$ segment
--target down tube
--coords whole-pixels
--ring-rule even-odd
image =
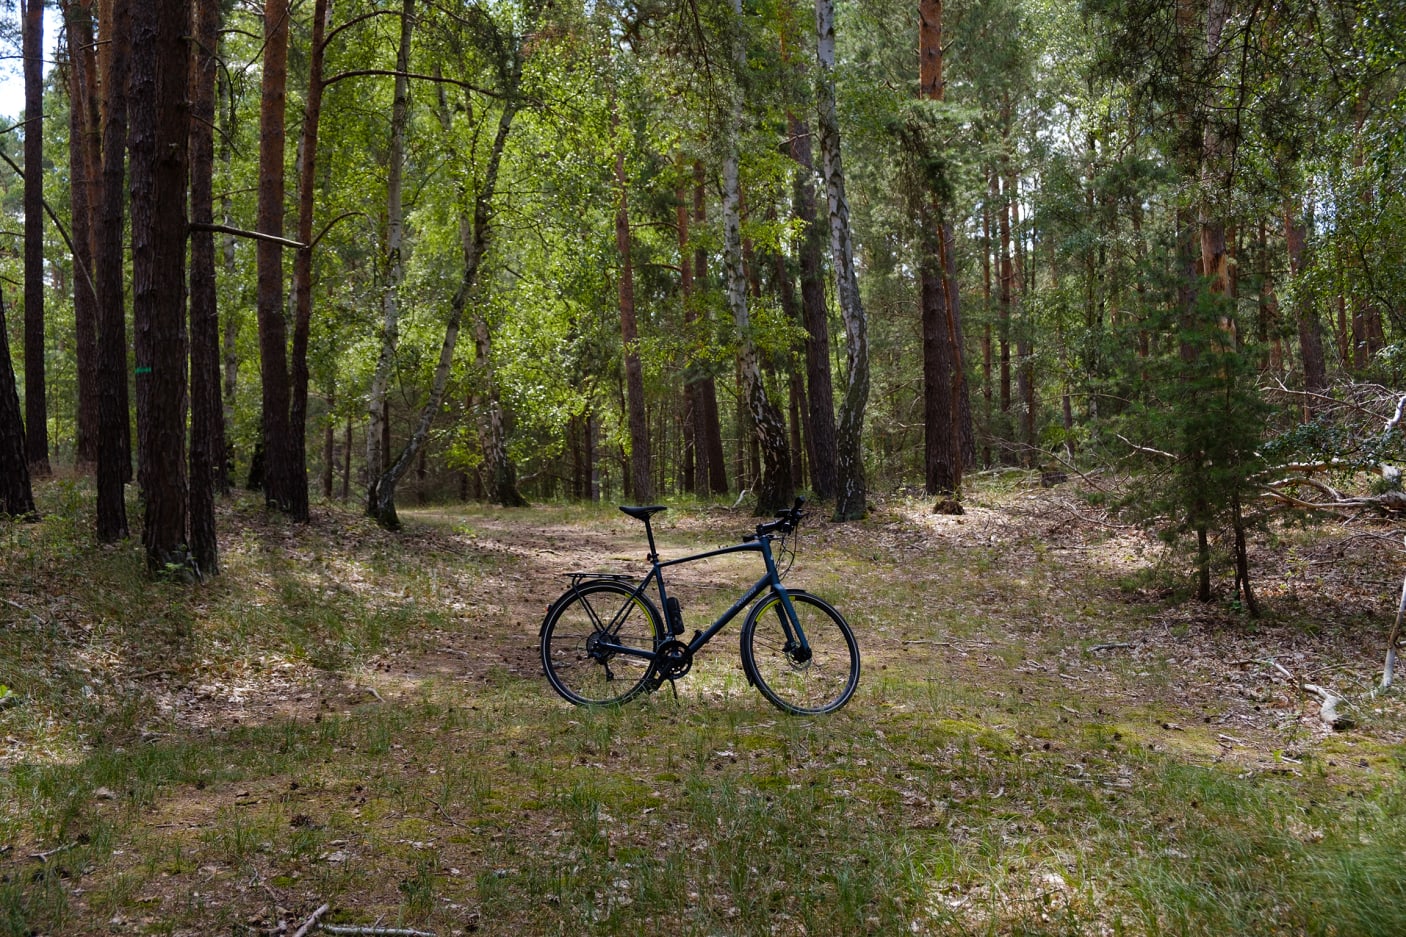
[[[739,613],[765,591],[768,585],[772,584],[771,576],[763,576],[736,602],[704,631],[697,634],[693,640],[689,642],[689,650],[696,651],[707,643]]]

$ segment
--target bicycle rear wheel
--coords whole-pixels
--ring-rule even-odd
[[[611,649],[614,644],[651,653],[664,638],[663,624],[657,609],[644,596],[635,596],[632,588],[618,581],[602,580],[576,585],[553,604],[540,632],[540,650],[544,670],[552,687],[564,698],[578,705],[609,705],[627,702],[646,688],[654,671],[653,659]]]
[[[779,596],[774,593],[759,600],[750,611],[741,633],[741,652],[744,669],[755,686],[771,703],[787,713],[809,715],[832,712],[846,704],[857,686],[860,669],[860,654],[851,629],[840,613],[822,599],[801,591],[787,591],[809,646],[808,657],[788,635],[786,612]]]

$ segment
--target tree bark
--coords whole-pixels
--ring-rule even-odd
[[[12,517],[37,517],[25,447],[26,443],[23,419],[9,345],[2,296],[0,296],[0,514]]]
[[[1013,426],[1010,421],[1012,402],[1011,363],[1010,346],[1013,320],[1014,278],[1009,207],[1011,196],[1009,189],[1001,191],[1002,173],[993,173],[991,185],[996,204],[999,246],[998,269],[998,346],[999,368],[999,410],[1003,417],[1001,430],[1007,444],[1011,442]],[[1005,463],[1009,457],[1008,448],[1001,458]]]
[[[290,437],[294,478],[290,516],[305,523],[309,518],[306,442],[309,377],[308,362],[308,347],[312,308],[312,264],[315,186],[323,83],[324,42],[331,15],[331,0],[315,0],[309,61],[309,74],[299,152],[297,240],[302,246],[296,250],[293,271],[294,324],[291,355]]]
[[[68,85],[70,104],[69,143],[71,233],[73,242],[75,347],[78,399],[75,455],[76,469],[85,472],[95,471],[98,445],[97,334],[97,298],[93,257],[93,214],[96,203],[95,175],[98,165],[97,132],[94,75],[96,64],[92,0],[63,0],[62,8],[66,23],[69,62]]]
[[[841,153],[835,89],[835,29],[833,0],[815,0],[819,71],[818,122],[823,171],[827,192],[832,252],[837,282],[837,295],[846,334],[846,386],[837,428],[837,491],[835,515],[836,520],[860,519],[868,513],[862,434],[870,382],[866,318],[857,284]]]
[[[806,437],[810,452],[812,489],[816,499],[832,499],[838,491],[835,412],[830,360],[828,310],[823,268],[823,255],[826,232],[818,217],[813,181],[814,167],[810,126],[788,114],[791,158],[801,167],[794,175],[792,200],[794,214],[802,223],[803,231],[799,246],[801,302],[806,333],[805,356],[807,390]]]
[[[723,186],[724,264],[726,293],[739,341],[738,359],[740,402],[752,419],[763,463],[761,480],[757,487],[757,515],[769,515],[790,505],[794,495],[791,474],[791,456],[785,422],[779,409],[767,396],[752,332],[748,302],[748,282],[743,262],[743,246],[741,232],[741,196],[739,172],[739,141],[742,119],[742,90],[734,90],[735,99],[727,130],[730,136],[723,166]],[[746,63],[741,0],[732,0],[733,22],[733,55],[739,77],[745,73]]]
[[[982,333],[982,384],[984,435],[981,460],[983,467],[990,467],[992,462],[990,442],[992,435],[993,407],[993,331],[990,319],[990,311],[992,304],[993,257],[992,216],[997,199],[992,195],[982,205],[982,286],[983,304],[987,314]],[[990,176],[994,181],[994,172]]]
[[[97,288],[99,303],[99,434],[96,512],[98,540],[109,544],[129,536],[125,506],[124,484],[130,477],[131,468],[124,289],[125,274],[123,242],[125,207],[125,160],[127,141],[127,86],[131,45],[129,0],[111,0],[105,6],[101,34],[108,38],[103,42],[104,80],[101,209],[96,239]]]
[[[1023,445],[1021,463],[1027,468],[1035,466],[1038,454],[1036,432],[1037,419],[1031,331],[1024,309],[1025,285],[1023,240],[1020,236],[1019,185],[1014,170],[1009,169],[1007,179],[1008,198],[1006,204],[1009,213],[1012,238],[1011,273],[1011,312],[1018,325],[1016,386],[1020,402]]]
[[[43,0],[21,0],[23,73],[25,94],[23,203],[24,207],[24,314],[26,446],[32,476],[48,476],[51,472],[48,451],[44,291],[43,194]]]
[[[186,467],[187,369],[187,336],[185,322],[185,249],[188,226],[187,214],[189,109],[185,95],[189,71],[190,3],[186,0],[153,0],[135,5],[132,15],[132,107],[129,145],[131,156],[133,302],[139,443],[139,482],[144,498],[143,544],[149,569],[155,573],[188,567],[188,497]]]
[[[628,187],[622,142],[617,138],[614,169],[618,195],[615,228],[616,247],[620,258],[620,270],[617,284],[622,345],[625,363],[627,418],[630,441],[630,466],[633,497],[642,503],[654,500],[649,432],[646,418],[642,362],[639,355],[628,199]],[[616,135],[620,134],[617,104],[612,97],[611,123]]]
[[[256,243],[257,279],[257,310],[260,341],[262,404],[262,439],[265,463],[263,484],[267,506],[291,514],[296,508],[295,483],[304,474],[295,467],[290,421],[290,385],[281,244],[261,238]],[[286,88],[290,12],[288,0],[269,0],[264,7],[264,58],[262,71],[257,232],[278,237],[283,235],[285,183],[284,178]]]
[[[400,44],[398,49],[392,106],[387,174],[387,218],[382,297],[382,322],[380,349],[368,397],[367,464],[368,492],[367,513],[379,519],[385,512],[380,503],[377,488],[388,467],[388,442],[387,399],[392,365],[398,341],[399,321],[399,289],[404,276],[403,257],[403,167],[406,130],[409,112],[408,68],[414,16],[414,0],[402,0]],[[393,518],[393,501],[389,511]]]
[[[722,438],[715,379],[710,373],[706,373],[696,380],[697,405],[695,431],[698,445],[700,488],[706,478],[706,490],[713,495],[726,494],[729,490],[726,471],[726,459]],[[707,221],[705,192],[706,176],[702,162],[696,162],[694,166],[694,184],[693,217],[695,229],[702,228]],[[696,282],[704,281],[707,274],[707,251],[701,244],[694,251],[693,274]]]
[[[704,490],[706,482],[701,478],[697,427],[700,404],[697,385],[691,373],[694,364],[691,354],[685,365],[682,423],[683,446],[681,472],[683,492],[698,494]],[[689,241],[689,210],[686,187],[682,177],[682,163],[679,159],[680,179],[675,190],[676,201],[675,214],[680,269],[679,290],[686,336],[689,341],[695,340],[693,334],[698,317],[693,300],[694,288],[693,267]]]
[[[194,229],[190,235],[190,366],[191,432],[189,476],[190,554],[200,577],[218,575],[219,559],[214,510],[214,500],[220,463],[224,459],[219,364],[219,328],[216,286],[216,257],[213,231]],[[190,86],[191,94],[190,149],[191,177],[191,222],[213,224],[213,189],[215,102],[220,13],[218,0],[197,0]]]
[[[1303,421],[1308,422],[1313,419],[1316,403],[1312,395],[1324,393],[1328,385],[1320,321],[1314,304],[1303,296],[1295,300],[1296,307],[1294,311],[1304,371],[1305,389],[1311,394],[1304,400]],[[1306,256],[1306,225],[1293,201],[1286,198],[1283,207],[1284,231],[1289,261],[1290,278],[1298,277],[1304,269]]]
[[[924,195],[921,219],[923,254],[919,266],[924,402],[925,482],[928,495],[960,496],[963,466],[961,405],[963,384],[962,348],[958,341],[957,288],[955,277],[947,275],[954,238],[948,218],[948,208],[934,195]],[[919,0],[919,96],[925,100],[942,101],[945,97],[942,0]]]
[[[235,469],[235,452],[231,441],[234,427],[239,365],[238,342],[240,315],[230,308],[225,314],[221,332],[221,347],[223,372],[222,395],[222,418],[218,433],[217,485],[221,493],[227,495],[232,488]],[[220,112],[218,159],[223,170],[228,173],[232,172],[233,152],[231,137],[234,131],[236,106],[232,89],[222,69],[217,76],[217,102]],[[235,238],[232,234],[225,234],[222,245],[221,258],[226,275],[232,278],[237,275]],[[227,189],[221,196],[221,214],[225,225],[233,225],[233,199]]]

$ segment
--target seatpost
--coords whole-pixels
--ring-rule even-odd
[[[659,561],[652,530],[651,519],[647,516],[643,519],[646,530],[649,552],[647,556],[647,560],[652,563]]]

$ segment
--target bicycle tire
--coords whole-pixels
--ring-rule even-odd
[[[817,715],[836,711],[847,703],[857,687],[860,671],[860,653],[851,628],[840,613],[822,599],[800,590],[788,590],[789,597],[799,619],[811,651],[810,659],[800,660],[786,637],[785,610],[778,594],[772,593],[759,600],[750,611],[741,632],[741,652],[744,669],[750,681],[769,702],[787,713],[799,715]]]
[[[612,580],[584,582],[565,592],[550,608],[540,631],[540,653],[544,671],[555,692],[576,705],[617,705],[628,701],[647,688],[656,670],[653,659],[603,651],[595,645],[603,634],[610,633],[617,643],[652,651],[665,639],[662,620],[656,607],[644,596],[635,596],[633,588]]]

